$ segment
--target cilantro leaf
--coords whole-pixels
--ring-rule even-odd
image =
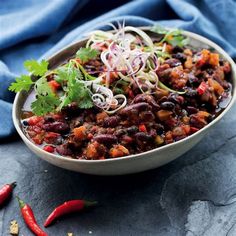
[[[38,62],[34,60],[28,60],[24,62],[24,67],[30,72],[34,75],[37,76],[43,76],[48,70],[48,65],[49,63],[45,60],[40,61],[42,62]]]
[[[31,104],[31,106],[33,113],[40,116],[40,115],[44,115],[55,110],[56,108],[60,103],[59,99],[54,95],[51,94],[46,96],[40,95],[38,95],[36,100]]]
[[[60,98],[61,102],[58,108],[59,110],[73,102],[76,102],[79,107],[82,108],[91,108],[93,105],[92,99],[91,99],[88,88],[86,88],[83,82],[84,78],[85,75],[81,72],[80,68],[75,68],[72,63],[71,65],[66,68],[62,69],[62,74],[59,70],[58,77],[59,79],[65,81],[65,75],[67,84],[63,88],[65,92],[65,94]]]
[[[22,75],[19,77],[17,77],[15,82],[11,83],[10,87],[8,88],[9,90],[14,92],[18,92],[22,90],[24,90],[29,91],[29,90],[31,86],[34,82],[32,81],[30,76],[26,75]]]
[[[57,68],[56,72],[56,76],[54,77],[55,81],[61,84],[65,81],[67,81],[67,77],[68,73],[67,75],[68,72],[67,67],[63,66],[58,68]]]
[[[51,88],[48,83],[47,79],[44,77],[41,78],[35,82],[35,90],[38,95],[46,96],[52,94],[53,94],[53,92]]]
[[[98,51],[94,49],[93,49],[90,47],[86,48],[81,48],[77,51],[76,55],[78,59],[79,58],[80,59],[82,63],[84,63],[90,60],[91,59],[95,58],[98,54]]]
[[[169,31],[162,26],[160,25],[156,25],[152,27],[151,30],[153,32],[160,34],[167,34],[168,32]]]
[[[173,46],[177,46],[182,47],[188,44],[188,38],[187,38],[182,34],[182,30],[178,29],[174,29],[170,30],[166,29],[163,27],[159,25],[156,25],[150,30],[156,33],[165,35],[161,41],[159,42],[166,42],[172,45]]]

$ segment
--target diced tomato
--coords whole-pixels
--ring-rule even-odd
[[[40,145],[43,143],[43,136],[39,134],[35,135],[37,136],[32,137],[32,139],[35,144]]]
[[[144,124],[140,124],[139,127],[139,131],[142,132],[147,132],[146,126]]]
[[[54,92],[56,92],[61,86],[59,83],[54,80],[52,80],[48,82],[49,85]]]
[[[198,131],[199,131],[199,129],[191,126],[190,129],[190,131],[192,134]]]
[[[53,153],[55,148],[52,146],[46,145],[48,146],[44,146],[43,150],[48,152]]]
[[[28,121],[29,125],[32,126],[37,124],[42,121],[43,121],[43,117],[39,116],[33,116],[29,118]]]
[[[53,132],[47,132],[44,137],[44,141],[47,143],[53,143],[60,135],[60,134]]]
[[[199,95],[203,95],[207,89],[208,87],[208,86],[205,82],[201,82],[201,83],[197,89],[197,91]]]

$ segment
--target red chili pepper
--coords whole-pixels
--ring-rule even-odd
[[[37,236],[48,236],[48,234],[43,231],[37,223],[33,212],[30,206],[22,201],[19,197],[17,197],[23,218],[26,224],[33,233]]]
[[[49,215],[44,224],[44,227],[48,227],[53,221],[61,216],[74,212],[78,212],[85,208],[87,208],[93,206],[97,204],[97,202],[93,202],[82,200],[72,200],[67,202],[66,202],[54,209],[54,211]]]
[[[0,206],[9,198],[12,192],[16,185],[16,182],[12,182],[14,183],[4,185],[0,190]]]
[[[201,83],[197,89],[197,91],[199,95],[203,95],[208,87],[208,86],[205,82],[201,82]]]
[[[139,131],[142,132],[147,132],[146,126],[144,124],[140,124],[139,127]]]

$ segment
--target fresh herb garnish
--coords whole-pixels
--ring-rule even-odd
[[[45,74],[48,70],[48,62],[44,60],[39,62],[33,60],[24,62],[25,68],[34,76],[42,76],[36,82],[32,81],[31,77],[28,75],[23,75],[15,80],[8,89],[12,91],[17,92],[24,90],[29,91],[32,85],[34,85],[34,90],[36,94],[36,99],[31,105],[32,110],[34,114],[39,115],[43,115],[56,110],[58,111],[69,104],[73,102],[77,103],[78,107],[83,108],[91,108],[93,105],[91,98],[89,89],[85,85],[83,81],[96,79],[94,77],[89,75],[85,70],[79,63],[72,59],[66,64],[49,73]],[[54,74],[54,80],[61,84],[64,94],[55,93],[50,86],[46,77],[46,75],[50,74]],[[87,56],[85,50],[82,55],[83,60],[90,58],[94,55],[94,51],[90,51]]]
[[[45,60],[40,61],[42,62],[38,62],[34,60],[28,60],[24,62],[24,66],[27,70],[28,71],[34,75],[37,76],[42,76],[47,72],[48,68],[48,64],[50,64]]]
[[[26,62],[25,60],[24,66],[28,72],[32,73],[32,75],[37,76],[42,76],[47,72],[48,68],[48,62],[44,60],[43,60],[40,62],[38,62],[34,60],[27,60]],[[11,84],[9,88],[10,91],[16,92],[23,91],[21,90],[29,91],[29,90],[34,83],[29,75],[21,75],[21,76],[16,78],[16,81]]]
[[[61,102],[59,106],[60,109],[66,106],[72,102],[76,102],[79,108],[89,108],[93,107],[93,103],[90,96],[89,91],[89,89],[85,86],[83,82],[84,76],[79,69],[75,68],[74,65],[73,61],[71,61],[67,69],[67,85],[63,87],[65,93],[61,98]]]
[[[60,103],[60,102],[56,97],[56,96],[51,94],[46,96],[44,95],[38,95],[36,100],[33,103],[32,101],[31,107],[34,114],[39,115],[43,115],[53,111]]]
[[[15,82],[11,83],[10,88],[9,86],[9,90],[14,92],[18,92],[22,90],[30,91],[28,90],[32,87],[31,86],[34,82],[32,81],[30,76],[26,75],[22,75],[19,77],[17,77]]]
[[[88,62],[89,60],[94,58],[98,55],[98,51],[94,49],[90,48],[92,47],[88,47],[86,48],[81,48],[77,51],[76,56],[76,57],[80,59],[82,63]]]
[[[183,35],[181,30],[179,29],[174,29],[170,30],[166,29],[163,27],[159,25],[155,25],[151,30],[152,31],[159,34],[163,34],[164,36],[160,42],[161,43],[166,42],[172,45],[173,46],[177,46],[181,47],[185,46],[188,42],[188,38],[187,38]]]

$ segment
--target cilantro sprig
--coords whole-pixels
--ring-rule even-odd
[[[35,94],[36,100],[32,102],[31,107],[34,114],[39,115],[44,115],[51,112],[56,111],[60,111],[64,107],[68,105],[73,102],[77,103],[78,107],[86,109],[93,107],[93,103],[90,95],[90,91],[85,84],[85,81],[90,80],[94,80],[95,78],[87,73],[83,66],[78,62],[84,63],[98,56],[98,51],[94,49],[90,48],[80,48],[76,54],[76,58],[78,58],[81,60],[72,59],[64,65],[59,67],[53,71],[49,71],[48,68],[49,63],[45,60],[43,60],[40,62],[33,60],[29,60],[25,61],[24,66],[29,73],[34,76],[39,77],[39,80],[33,81],[30,75],[22,75],[16,78],[15,82],[10,85],[9,90],[15,92],[19,92],[23,90],[28,91],[33,86]],[[50,85],[50,82],[48,82],[47,77],[49,74],[53,74],[54,80],[61,85],[61,92],[55,92]]]
[[[95,58],[98,54],[99,52],[96,50],[89,47],[85,48],[81,48],[77,51],[76,56],[76,57],[80,59],[82,63],[86,63],[87,62],[91,59]]]
[[[34,84],[34,82],[32,81],[30,76],[26,75],[21,75],[21,76],[16,78],[15,82],[11,83],[10,87],[8,89],[13,92],[18,92],[22,90],[30,91],[28,90],[30,89],[32,84]]]
[[[159,34],[164,35],[164,36],[160,42],[160,43],[165,42],[166,42],[172,45],[173,46],[177,46],[182,47],[186,45],[188,43],[189,39],[185,37],[180,29],[175,29],[169,30],[159,25],[155,25],[151,30],[152,31]]]

